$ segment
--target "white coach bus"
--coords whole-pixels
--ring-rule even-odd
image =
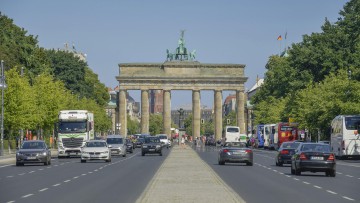
[[[360,137],[358,133],[360,132],[360,115],[338,115],[332,120],[331,125],[331,141],[330,143],[332,152],[339,158],[349,158],[360,157]]]

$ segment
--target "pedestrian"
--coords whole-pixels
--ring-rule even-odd
[[[255,142],[255,138],[252,136],[250,140],[250,141],[252,148],[254,148]]]
[[[360,136],[358,132],[358,130],[354,130],[354,135],[358,137],[356,138],[360,138]]]
[[[184,149],[185,147],[185,140],[184,136],[182,136],[181,141],[181,148]]]

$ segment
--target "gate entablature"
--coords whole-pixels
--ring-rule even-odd
[[[245,65],[241,64],[205,64],[195,61],[169,61],[164,63],[127,63],[119,64],[119,71],[120,75],[115,78],[119,81],[119,89],[134,90],[141,89],[145,87],[149,89],[166,89],[164,88],[175,90],[191,90],[195,89],[204,90],[212,90],[216,89],[221,90],[237,90],[244,91],[244,84],[248,78],[244,76],[244,71]]]

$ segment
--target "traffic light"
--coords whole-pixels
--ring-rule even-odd
[[[201,119],[201,124],[204,124],[204,119]]]
[[[230,124],[230,119],[227,119],[227,124]]]

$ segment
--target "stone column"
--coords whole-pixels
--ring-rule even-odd
[[[120,127],[120,131],[119,133],[118,129],[114,130],[116,131],[121,135],[125,136],[126,138],[127,134],[127,121],[126,98],[127,92],[128,91],[120,89],[122,90],[119,90],[119,114],[118,119],[119,117],[119,122],[120,126],[119,126],[115,125],[116,128],[118,128]]]
[[[245,106],[244,101],[244,92],[242,91],[237,90],[236,92],[236,96],[237,114],[237,124],[240,128],[240,133],[245,134],[246,134],[245,125],[245,119],[244,110]]]
[[[163,132],[165,135],[166,133],[169,139],[171,135],[171,91],[169,90],[163,90]]]
[[[222,91],[220,90],[215,90],[214,98],[215,114],[215,139],[218,140],[222,138]]]
[[[193,90],[192,95],[192,107],[193,114],[192,129],[193,139],[194,141],[196,137],[200,137],[200,121],[201,117],[200,104],[200,90]]]
[[[149,134],[149,91],[147,90],[141,90],[141,133],[144,134]]]

